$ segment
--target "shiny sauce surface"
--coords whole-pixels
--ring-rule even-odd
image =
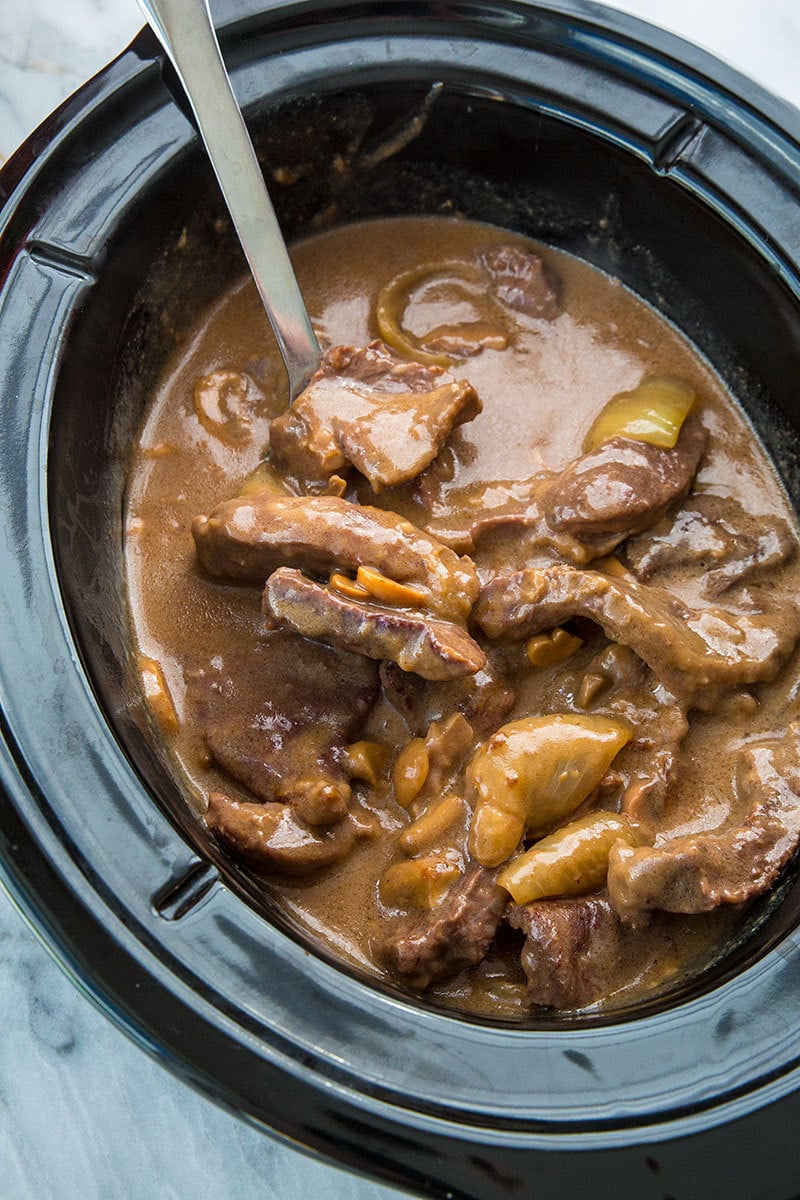
[[[153,708],[152,734],[163,741],[188,802],[202,821],[209,794],[217,789],[252,800],[209,756],[194,682],[202,673],[217,670],[264,638],[260,587],[210,578],[197,567],[191,521],[239,491],[263,459],[271,420],[286,408],[281,361],[250,281],[227,291],[177,350],[148,408],[135,451],[127,501],[125,547],[132,642],[140,659],[159,666],[175,715]],[[509,344],[459,358],[451,372],[473,384],[484,406],[477,418],[458,427],[424,479],[374,494],[362,482],[349,483],[348,497],[445,526],[452,506],[473,488],[479,503],[493,481],[526,480],[539,472],[558,472],[582,454],[586,435],[606,403],[652,374],[678,376],[693,386],[709,442],[691,491],[736,501],[749,517],[794,521],[782,490],[749,424],[707,364],[678,332],[616,280],[562,253],[536,246],[560,286],[561,313],[549,321],[518,315]],[[392,217],[316,234],[293,247],[292,256],[304,296],[322,345],[365,345],[380,335],[375,315],[382,288],[405,272],[421,272],[404,313],[404,327],[418,339],[434,328],[474,327],[493,321],[478,286],[457,269],[494,245],[532,245],[504,231],[456,219]],[[398,856],[398,839],[411,819],[387,786],[354,788],[354,802],[374,828],[345,858],[308,879],[264,875],[263,886],[317,942],[370,973],[384,973],[377,948],[395,911],[381,899],[380,879]],[[693,714],[657,839],[726,828],[736,817],[728,772],[719,766],[752,741],[781,733],[796,714],[798,665],[794,655],[774,681],[734,690],[710,710]],[[746,919],[741,905],[724,904],[703,915],[657,914],[652,940],[632,952],[627,974],[593,1004],[613,1006],[672,985],[708,961]],[[480,964],[428,990],[439,1003],[488,1016],[512,1019],[530,1016],[517,931],[503,928]],[[516,697],[503,722],[560,711],[564,695],[572,706],[583,676],[609,641],[597,628],[581,627],[582,644],[559,671],[529,669],[521,646],[498,653]],[[800,570],[792,557],[767,574],[758,574],[725,598],[732,612],[749,611],[771,598],[798,594]],[[410,739],[396,708],[382,692],[357,735],[397,749]],[[656,581],[687,605],[704,606],[703,569],[663,571]],[[489,579],[507,546],[490,538],[473,553],[481,580]],[[465,855],[468,810],[448,836],[455,851]],[[271,666],[292,672],[291,640],[283,656],[276,650]]]

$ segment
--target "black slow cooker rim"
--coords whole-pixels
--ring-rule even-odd
[[[231,1089],[228,1059],[241,1054],[250,1031],[233,1031],[233,1015],[219,1013],[153,955],[142,930],[106,905],[92,886],[92,865],[82,861],[48,815],[41,774],[28,760],[15,732],[11,705],[3,704],[3,751],[0,772],[7,798],[0,811],[0,871],[18,905],[80,986],[139,1043],[221,1101],[355,1167],[374,1170],[409,1186],[441,1190],[449,1177],[447,1158],[507,1154],[548,1147],[551,1151],[590,1146],[608,1148],[692,1132],[740,1115],[784,1094],[793,1082],[795,1060],[786,1062],[774,1078],[760,1077],[757,1097],[747,1085],[725,1089],[725,1102],[692,1116],[677,1103],[657,1130],[647,1121],[591,1118],[579,1134],[574,1124],[498,1121],[492,1129],[470,1128],[467,1114],[404,1110],[399,1117],[383,1099],[367,1092],[354,1103],[346,1073],[317,1082],[314,1069],[282,1060],[280,1046],[273,1046],[273,1061],[259,1057],[260,1080],[247,1097]],[[574,20],[576,30],[617,31],[624,42],[675,63],[691,60],[693,70],[732,97],[744,98],[748,122],[765,112],[765,143],[769,151],[786,139],[797,149],[800,138],[799,115],[705,54],[645,25],[592,6],[520,4],[494,6],[494,11],[557,13]],[[149,37],[140,35],[133,46],[40,128],[5,168],[0,179],[7,198],[2,218],[7,233],[29,228],[26,200],[51,156],[89,115],[137,83],[154,65]],[[19,502],[11,486],[32,468],[40,486],[36,496],[28,496],[30,528],[41,532],[47,578],[36,602],[59,605],[58,584],[47,549],[46,487],[40,459],[47,414],[23,433],[2,476],[3,494]],[[306,15],[332,11],[334,5],[307,0],[275,15],[281,28]],[[407,1139],[413,1127],[416,1150],[426,1141],[431,1171],[412,1162]],[[391,16],[417,20],[429,4],[394,4]],[[6,258],[0,265],[0,279],[13,272],[17,246],[12,237],[5,238]],[[475,5],[448,5],[453,20],[474,20]],[[78,279],[83,264],[66,256],[60,266]],[[193,868],[196,861],[188,849],[175,874]],[[280,1096],[280,1112],[264,1099],[267,1090]],[[61,610],[60,623],[65,647],[71,639]],[[781,272],[786,259],[779,254],[772,265]],[[796,281],[795,263],[788,262],[788,277]],[[230,33],[233,41],[243,32],[241,24]],[[789,131],[779,129],[775,109]],[[371,5],[373,14],[389,5]],[[449,1148],[442,1161],[443,1138]],[[84,679],[87,701],[92,692]]]

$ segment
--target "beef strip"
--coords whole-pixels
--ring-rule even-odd
[[[528,998],[531,1004],[566,1009],[582,1008],[603,996],[610,990],[609,984],[620,969],[621,922],[605,899],[592,897],[575,899],[538,901],[525,906],[511,905],[507,915],[509,925],[525,932],[526,940],[521,955],[522,966],[528,981]]]
[[[331,475],[354,465],[369,481],[374,492],[411,480],[432,462],[456,426],[475,417],[482,409],[475,389],[465,381],[457,381],[444,368],[397,360],[379,340],[364,348],[339,346],[327,351],[318,370],[307,387],[286,412],[272,422],[270,429],[270,456],[307,488],[324,486]]]
[[[543,488],[540,498],[549,526],[581,539],[619,533],[626,537],[651,525],[688,492],[706,445],[707,433],[698,419],[690,416],[684,423],[674,449],[666,449],[641,441],[620,437],[610,439],[578,458]]]
[[[392,930],[380,948],[381,956],[392,971],[411,987],[422,990],[434,982],[450,979],[463,970],[480,962],[488,951],[508,903],[508,894],[496,884],[496,873],[472,863],[436,907],[422,914],[397,919]]]
[[[240,802],[220,792],[211,792],[206,815],[207,825],[236,856],[258,870],[294,876],[306,876],[334,863],[349,854],[359,839],[376,836],[379,828],[361,814],[348,814],[342,819],[324,829],[310,827],[296,816],[292,809],[284,804],[272,802],[262,803]]]
[[[592,681],[600,688],[588,701],[567,675],[555,688],[550,700],[554,711],[574,709],[611,717],[622,717],[632,728],[634,736],[613,773],[619,780],[622,811],[638,824],[655,824],[662,816],[668,790],[683,742],[689,727],[685,709],[659,682],[653,673],[631,648],[617,643],[611,643],[598,653],[587,666],[582,682]]]
[[[705,447],[707,432],[695,417],[686,421],[674,449],[667,449],[624,437],[614,437],[575,459],[562,472],[541,474],[527,480],[499,482],[448,491],[446,501],[435,506],[425,526],[435,536],[458,551],[470,551],[489,533],[507,530],[523,540],[527,559],[538,550],[580,566],[611,552],[628,537],[652,526],[689,491]]]
[[[669,973],[675,962],[675,944],[667,931],[648,929],[646,941],[635,931],[625,927],[607,900],[602,895],[569,899],[542,900],[524,906],[512,905],[507,913],[509,924],[527,934],[520,959],[528,981],[528,999],[531,1004],[564,1009],[581,1009],[608,997],[634,977]]]
[[[295,497],[266,492],[224,501],[207,517],[197,517],[192,526],[199,561],[208,574],[218,577],[262,584],[273,571],[282,566],[296,566],[319,575],[368,565],[394,580],[424,591],[427,606],[444,618],[465,621],[480,588],[473,564],[393,512],[356,504],[338,497]]]
[[[339,762],[344,745],[352,741],[379,688],[375,666],[363,657],[340,654],[291,634],[279,633],[238,656],[227,656],[222,670],[201,670],[189,678],[190,700],[214,763],[263,801],[289,803],[306,823],[317,825],[339,820],[347,810],[350,794],[349,778]]]
[[[452,783],[461,770],[465,760],[473,752],[475,744],[474,731],[462,714],[454,711],[445,720],[432,722],[427,730],[426,741],[429,762],[428,773],[421,791],[417,797],[417,801],[424,799],[428,796],[437,798],[443,794],[446,784]]]
[[[671,783],[673,779],[682,745],[689,728],[685,712],[679,705],[665,707],[644,736],[637,730],[637,743],[645,748],[643,759],[628,773],[621,801],[621,810],[638,825],[654,827],[663,815]]]
[[[483,740],[501,726],[514,704],[515,694],[505,677],[497,655],[489,649],[485,666],[473,675],[445,682],[434,683],[402,670],[389,661],[381,664],[380,675],[386,697],[405,722],[411,736],[424,736],[431,722],[444,720],[449,713],[460,711],[470,723],[479,739]]]
[[[492,535],[505,537],[509,544],[507,558],[518,563],[523,556],[526,562],[536,557],[565,560],[576,565],[585,565],[597,557],[610,554],[625,536],[617,533],[583,539],[566,532],[553,529],[548,523],[540,498],[549,476],[537,476],[527,480],[471,484],[464,488],[448,490],[444,500],[435,500],[429,515],[417,519],[430,534],[457,553],[471,553]]]
[[[268,628],[290,628],[303,635],[374,659],[395,661],[403,670],[413,671],[427,679],[442,680],[473,674],[485,666],[485,654],[462,626],[429,617],[421,613],[355,600],[314,582],[293,568],[280,568],[270,576],[264,591],[263,608]]]
[[[532,568],[491,580],[485,587],[474,611],[475,620],[489,637],[508,637],[518,641],[579,616],[598,622],[608,637],[630,647],[644,660],[667,689],[686,706],[713,707],[724,690],[773,679],[800,637],[800,613],[795,605],[788,603],[778,612],[731,615],[719,609],[691,609],[665,590],[640,584],[631,578],[620,578],[560,565]]]
[[[677,837],[654,847],[644,847],[626,851],[616,846],[610,855],[608,885],[611,902],[624,919],[635,920],[643,912],[653,909],[684,913],[707,912],[723,903],[738,904],[757,896],[771,886],[800,843],[800,724],[792,723],[782,739],[749,746],[740,753],[737,765],[737,793],[747,806],[743,819],[732,828]]]
[[[499,246],[486,251],[481,255],[481,260],[490,278],[489,292],[516,311],[533,317],[554,320],[561,312],[557,282],[538,254],[513,246]]]
[[[659,571],[685,567],[706,568],[705,590],[708,595],[718,595],[759,571],[780,566],[795,552],[796,544],[787,522],[772,516],[755,516],[746,512],[734,499],[708,494],[700,494],[690,498],[681,511],[672,518],[664,518],[647,533],[631,540],[625,547],[626,561],[638,579],[646,580]]]

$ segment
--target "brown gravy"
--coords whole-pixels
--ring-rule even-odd
[[[247,281],[223,296],[177,353],[150,405],[135,452],[128,497],[125,544],[132,636],[139,654],[159,665],[176,719],[154,705],[156,736],[163,737],[188,800],[201,819],[212,791],[253,799],[210,759],[194,689],[197,673],[233,659],[264,637],[260,587],[211,579],[197,567],[191,521],[235,494],[262,459],[271,420],[285,408],[285,387],[274,343],[252,287]],[[474,386],[484,411],[454,432],[427,476],[424,498],[415,482],[373,494],[364,483],[351,484],[346,496],[399,512],[419,525],[424,516],[443,526],[460,489],[474,488],[480,502],[490,481],[526,480],[539,471],[559,472],[580,456],[591,424],[613,395],[632,390],[646,375],[676,375],[693,386],[709,440],[691,492],[738,503],[747,522],[767,518],[794,524],[786,499],[752,430],[712,371],[675,329],[613,279],[556,251],[535,247],[560,282],[561,314],[551,321],[519,316],[510,344],[459,359],[451,371]],[[402,218],[373,221],[316,235],[293,247],[293,261],[312,318],[324,344],[365,345],[377,336],[375,305],[388,280],[427,264],[472,261],[489,246],[527,243],[503,231],[455,219]],[[797,660],[789,657],[776,679],[732,688],[708,711],[692,709],[656,837],[656,845],[675,837],[724,830],[742,818],[731,790],[732,761],[744,746],[781,735],[796,714]],[[381,900],[378,882],[398,855],[397,840],[410,818],[386,788],[360,787],[356,805],[374,820],[373,835],[332,866],[306,879],[266,877],[263,885],[318,940],[369,972],[383,972],[377,948],[398,912]],[[587,1004],[614,1005],[672,984],[708,960],[743,918],[742,904],[724,903],[700,915],[654,912],[646,934],[620,942],[627,964],[603,995],[590,997]],[[521,642],[498,653],[516,696],[501,722],[575,709],[581,683],[610,642],[596,625],[575,624],[583,643],[559,668],[530,669]],[[526,1017],[532,1008],[520,962],[521,932],[504,927],[480,963],[429,990],[440,1002],[488,1016]],[[418,338],[435,327],[469,324],[486,317],[479,289],[446,281],[418,288],[405,314],[405,327]],[[715,603],[736,615],[777,606],[800,591],[800,566],[788,553],[785,560],[734,585]],[[690,608],[708,608],[705,565],[664,567],[652,580]],[[410,739],[395,707],[382,694],[367,716],[357,738],[398,746]],[[484,585],[508,554],[506,541],[489,536],[472,554]],[[229,386],[205,397],[197,382],[217,372],[233,372]],[[465,854],[466,826],[448,836],[455,851]],[[627,762],[649,754],[646,746],[627,751]],[[610,792],[602,808],[615,807],[620,798]],[[625,542],[617,554],[625,566]]]

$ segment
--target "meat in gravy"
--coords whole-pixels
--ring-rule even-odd
[[[307,931],[349,962],[460,1010],[516,1020],[539,1010],[611,1007],[670,988],[730,945],[750,903],[773,887],[800,843],[800,726],[797,707],[800,573],[794,518],[754,433],[710,369],[672,327],[617,283],[584,264],[503,231],[461,220],[393,217],[314,235],[292,252],[324,354],[321,369],[289,410],[281,397],[279,358],[253,289],[244,283],[225,295],[177,354],[146,415],[130,477],[125,544],[133,637],[154,733],[163,740],[183,788],[233,864],[246,869]]]

